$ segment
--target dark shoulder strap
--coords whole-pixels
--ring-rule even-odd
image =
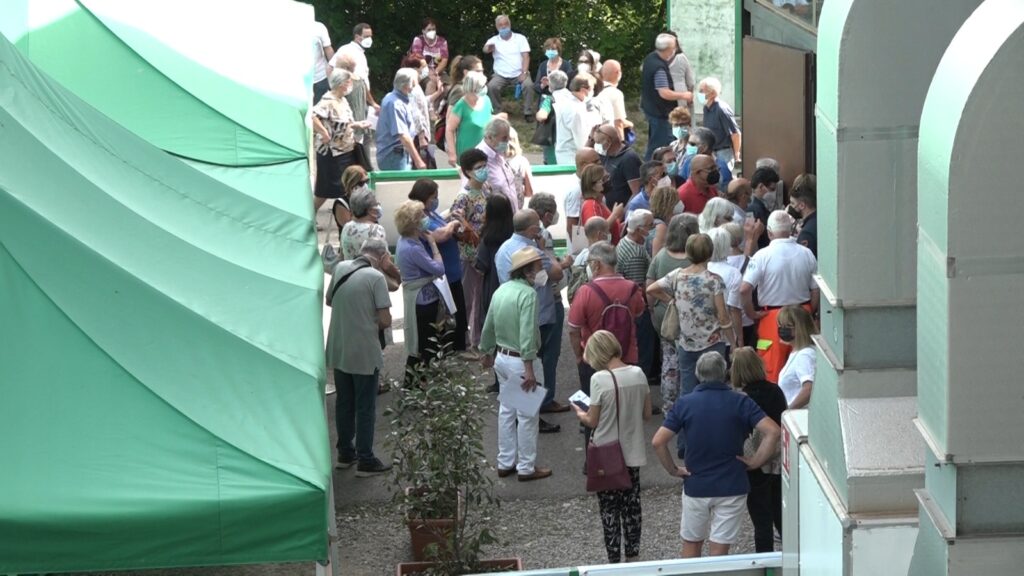
[[[607,294],[599,287],[595,281],[588,282],[588,284],[594,291],[603,302],[606,307],[611,305],[611,301]]]
[[[619,421],[619,414],[620,410],[619,403],[619,388],[617,383],[617,379],[612,369],[608,369],[613,381],[613,384],[615,392],[616,416],[616,420],[617,436],[620,436],[621,433]]]
[[[333,304],[333,299],[341,285],[346,282],[349,277],[359,270],[370,266],[369,262],[361,259],[357,259],[353,270],[352,270],[338,280],[331,293],[329,301]]]

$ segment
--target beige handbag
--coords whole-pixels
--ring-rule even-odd
[[[674,342],[679,338],[680,329],[679,317],[674,294],[667,306],[659,331],[662,338]],[[673,281],[673,294],[675,293],[677,278],[679,271],[678,269],[674,272]]]

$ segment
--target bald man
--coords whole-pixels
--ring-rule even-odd
[[[753,190],[749,180],[745,178],[736,178],[729,183],[724,197],[733,205],[734,214],[732,222],[742,223],[744,221],[749,204],[753,195]]]
[[[716,186],[721,176],[719,170],[713,157],[705,154],[699,154],[692,159],[690,178],[677,190],[687,213],[700,214],[709,200],[717,196],[717,190]]]
[[[592,136],[595,149],[601,157],[602,164],[610,176],[610,180],[604,191],[606,204],[611,210],[617,204],[626,205],[640,190],[640,167],[643,162],[639,155],[631,148],[623,144],[618,132],[612,125],[600,125]]]
[[[606,60],[601,69],[601,76],[604,86],[601,92],[595,99],[599,101],[602,123],[614,126],[618,132],[620,140],[625,141],[624,129],[634,127],[631,121],[627,120],[623,93],[617,86],[621,80],[622,72],[620,63],[615,60]]]
[[[593,148],[583,147],[578,150],[575,156],[575,164],[576,168],[575,181],[572,188],[566,192],[564,203],[566,218],[567,238],[572,239],[574,227],[579,226],[579,220],[582,208],[582,201],[580,180],[583,169],[590,165],[600,164],[601,160],[599,155]]]

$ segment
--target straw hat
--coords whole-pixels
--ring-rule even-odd
[[[541,256],[538,249],[531,247],[525,247],[513,253],[511,257],[511,265],[510,272],[537,261],[541,260]]]

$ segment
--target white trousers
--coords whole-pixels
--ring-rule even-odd
[[[498,417],[498,449],[497,464],[500,469],[507,470],[516,467],[519,475],[529,475],[535,471],[535,466],[539,428],[539,414],[530,416],[500,403]],[[524,361],[518,358],[499,353],[495,356],[496,373],[507,375],[507,379],[499,378],[499,387],[514,386],[521,386],[525,373]],[[542,365],[540,359],[534,359],[533,366],[535,376],[542,379]]]

